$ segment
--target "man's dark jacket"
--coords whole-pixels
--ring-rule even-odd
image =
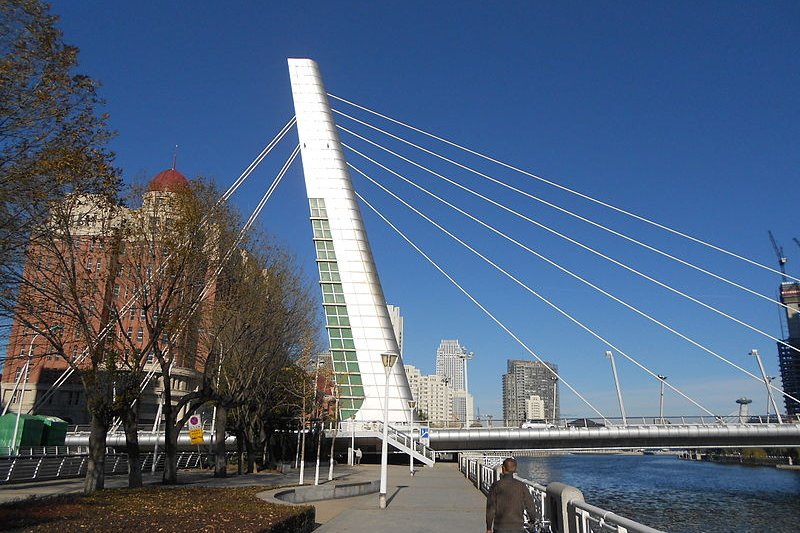
[[[523,510],[527,510],[528,516],[531,520],[535,515],[534,502],[526,484],[514,478],[512,473],[502,475],[500,479],[493,483],[487,496],[486,515],[487,530],[522,530],[524,521]]]

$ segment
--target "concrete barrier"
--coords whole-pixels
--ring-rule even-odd
[[[277,492],[274,494],[274,498],[287,502],[296,504],[300,504],[317,501],[344,498],[375,493],[379,491],[379,480],[374,480],[365,482],[342,484],[327,484],[315,486],[298,487]]]

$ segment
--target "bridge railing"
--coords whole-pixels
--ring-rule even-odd
[[[534,516],[528,516],[529,530],[535,533],[664,533],[659,530],[647,526],[585,502],[582,493],[576,488],[560,483],[550,483],[546,486],[514,476],[526,485],[534,500]],[[499,479],[501,458],[469,454],[459,454],[459,469],[482,493],[487,494],[495,481]]]
[[[567,418],[546,421],[547,427],[555,429],[583,429],[619,427],[689,426],[700,426],[777,424],[778,420],[775,414],[769,416],[763,415],[749,415],[742,417],[735,415],[715,416],[707,415],[685,416],[629,416],[624,420],[618,417],[598,418]],[[482,418],[472,423],[471,428],[519,428],[527,420],[507,420]],[[463,423],[435,421],[418,422],[436,429],[458,429],[463,428]],[[789,416],[783,415],[781,421],[785,423],[800,423],[800,415]]]

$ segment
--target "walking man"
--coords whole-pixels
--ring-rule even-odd
[[[502,464],[502,475],[491,487],[487,497],[486,512],[487,533],[524,533],[524,518],[523,511],[527,511],[528,517],[531,518],[535,516],[534,501],[526,485],[513,477],[517,469],[517,461],[512,458],[506,458]]]
[[[360,448],[356,448],[355,453],[355,462],[356,466],[361,464],[362,456],[363,456],[362,452]]]

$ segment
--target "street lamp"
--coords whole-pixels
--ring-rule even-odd
[[[780,413],[772,393],[770,382],[765,370],[763,363],[757,350],[754,349],[749,353],[756,358],[767,390],[769,404],[771,403],[775,411],[779,425],[783,423]],[[767,411],[767,421],[769,424],[769,408]]]
[[[612,351],[606,351],[605,354],[610,360],[617,393],[622,418],[623,426],[627,426],[627,422],[626,417],[623,400],[620,387],[615,363]]]
[[[657,376],[660,381],[660,391],[659,412],[660,422],[663,426],[664,422],[664,389],[665,383],[664,383],[668,376],[658,374]]]
[[[412,453],[409,454],[410,458],[410,475],[413,476],[414,474],[414,459],[413,455],[414,447],[414,435],[413,437],[414,425],[413,423],[414,419],[414,410],[416,406],[417,402],[414,400],[407,400],[410,412],[410,430],[409,434],[410,438],[410,448]]]
[[[387,480],[388,474],[388,415],[389,411],[388,407],[389,399],[389,380],[391,371],[398,358],[398,354],[393,352],[381,353],[381,359],[384,367],[386,379],[385,382],[384,408],[383,427],[383,434],[381,456],[381,471],[379,501],[379,509],[386,509]]]

